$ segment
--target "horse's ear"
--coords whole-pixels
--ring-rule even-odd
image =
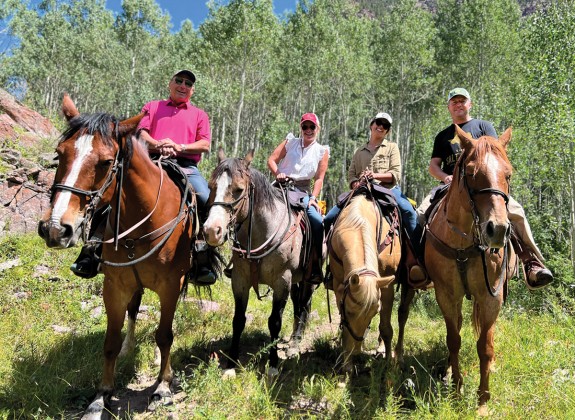
[[[125,120],[120,122],[119,127],[119,133],[122,137],[126,135],[135,131],[141,119],[143,118],[144,114],[142,113],[138,115]]]
[[[499,137],[499,141],[504,148],[507,149],[507,147],[510,141],[511,141],[512,133],[512,128],[511,126]]]
[[[246,155],[245,154],[244,161],[248,167],[251,163],[252,159],[253,160],[255,149],[251,149]]]
[[[217,154],[218,164],[222,162],[226,157],[223,147],[219,146]]]
[[[75,117],[75,116],[79,115],[79,112],[76,107],[74,103],[70,97],[67,93],[64,93],[63,99],[62,102],[62,111],[65,117],[68,121]]]
[[[456,133],[460,141],[460,145],[462,149],[466,150],[472,148],[474,145],[474,141],[470,134],[469,134],[464,131],[456,124],[455,127]]]

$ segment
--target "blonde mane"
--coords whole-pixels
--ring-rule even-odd
[[[376,229],[369,221],[371,217],[366,217],[366,212],[372,212],[375,210],[370,202],[366,201],[363,196],[359,196],[352,199],[345,211],[341,215],[338,221],[338,227],[347,237],[352,236],[354,237],[344,241],[352,247],[348,252],[359,252],[360,243],[363,250],[363,263],[357,267],[352,267],[348,274],[348,278],[352,275],[366,268],[379,274],[377,247],[376,238]],[[357,300],[363,303],[362,311],[367,309],[371,305],[373,301],[379,299],[378,290],[374,277],[372,281],[365,281],[358,296],[356,296]]]

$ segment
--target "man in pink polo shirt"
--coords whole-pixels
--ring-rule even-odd
[[[170,98],[166,100],[152,101],[144,105],[141,111],[145,114],[139,125],[140,137],[147,142],[152,154],[157,153],[166,157],[175,158],[179,166],[183,168],[198,197],[200,208],[204,208],[209,196],[209,190],[207,182],[196,166],[201,159],[201,154],[210,151],[211,133],[209,119],[207,113],[191,104],[190,99],[194,92],[196,77],[190,70],[181,70],[172,77],[169,83]]]

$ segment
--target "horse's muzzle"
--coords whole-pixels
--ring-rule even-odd
[[[506,223],[496,223],[492,221],[488,221],[485,225],[483,234],[487,241],[487,245],[491,248],[502,248],[506,244],[510,237],[511,231],[511,224],[508,220]]]
[[[80,229],[74,229],[73,225],[67,224],[60,225],[60,223],[53,220],[41,220],[38,225],[38,233],[41,238],[43,238],[49,248],[67,248],[75,245],[79,238]]]

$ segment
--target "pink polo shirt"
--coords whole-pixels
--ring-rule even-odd
[[[170,100],[162,100],[146,103],[142,109],[144,115],[139,124],[138,129],[145,129],[154,139],[158,140],[169,138],[178,144],[191,144],[199,140],[204,140],[211,141],[211,134],[209,118],[206,112],[194,106],[188,102],[176,105]],[[201,159],[201,154],[180,153],[177,155],[192,160],[198,163]]]

